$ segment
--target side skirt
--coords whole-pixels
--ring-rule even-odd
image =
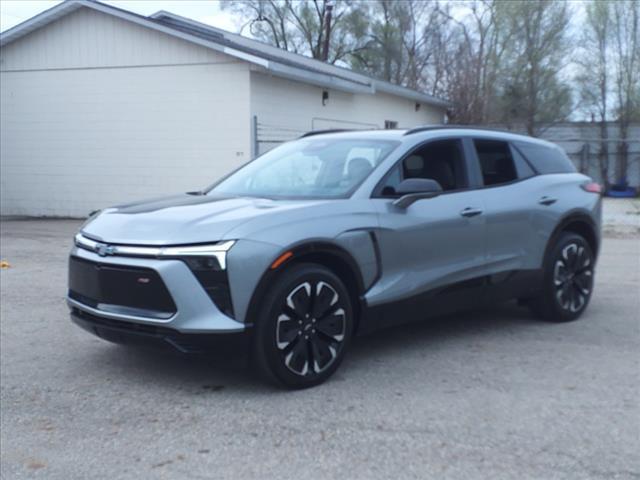
[[[542,269],[512,271],[486,276],[479,277],[438,288],[400,300],[375,306],[369,306],[364,309],[358,333],[363,334],[380,329],[422,320],[481,307],[488,307],[511,299],[528,298],[535,296],[541,288],[543,276]]]

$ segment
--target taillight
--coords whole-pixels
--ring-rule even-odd
[[[603,189],[601,185],[595,182],[586,182],[581,185],[581,188],[586,191],[592,193],[601,194]]]

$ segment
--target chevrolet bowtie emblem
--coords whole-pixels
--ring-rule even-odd
[[[101,243],[100,243],[95,246],[95,249],[99,256],[104,257],[108,255],[113,255],[115,252],[115,248],[114,246]]]

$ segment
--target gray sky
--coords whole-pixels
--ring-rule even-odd
[[[233,19],[232,15],[226,11],[221,11],[219,2],[214,0],[163,0],[159,1],[153,0],[121,0],[119,1],[103,1],[105,3],[143,15],[148,15],[160,10],[165,10],[230,31],[236,32],[239,27]],[[4,31],[61,2],[56,0],[1,0],[0,5],[0,31]]]

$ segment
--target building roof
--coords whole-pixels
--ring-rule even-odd
[[[273,46],[165,11],[158,12],[148,17],[92,0],[67,0],[0,34],[0,46],[4,46],[81,8],[90,8],[184,40],[225,54],[259,66],[269,71],[272,75],[322,87],[356,93],[373,94],[381,92],[438,107],[445,108],[449,106],[449,102],[421,92],[376,79],[347,69],[280,49]]]

